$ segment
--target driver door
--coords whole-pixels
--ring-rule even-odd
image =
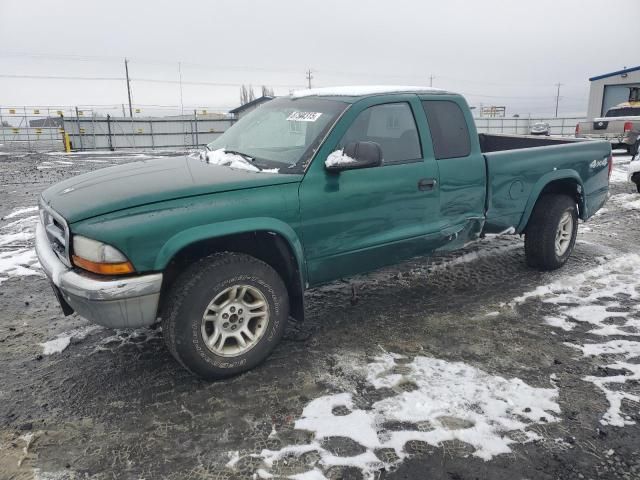
[[[424,123],[420,105],[415,96],[395,96],[391,102],[379,102],[379,97],[360,102],[349,109],[320,150],[306,174],[299,191],[302,222],[301,231],[307,262],[309,285],[315,285],[357,273],[365,272],[431,251],[437,239],[428,234],[427,224],[437,220],[439,212],[439,202],[437,184],[437,166],[433,158],[424,158],[416,118]],[[377,142],[383,153],[383,166],[341,171],[336,173],[327,171],[324,164],[329,153],[359,141]]]

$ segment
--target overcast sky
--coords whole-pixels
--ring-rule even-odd
[[[637,26],[640,21],[640,1],[636,0],[467,0],[390,0],[386,1],[348,0],[226,0],[204,1],[115,0],[101,1],[0,0],[0,105],[104,105],[116,108],[127,101],[123,59],[129,57],[134,104],[143,105],[142,111],[151,111],[149,105],[181,105],[178,62],[182,62],[182,103],[189,108],[206,106],[224,110],[238,106],[240,83],[273,86],[277,95],[306,85],[305,70],[313,69],[313,86],[372,84],[429,85],[431,74],[434,86],[464,93],[472,105],[507,105],[507,114],[551,114],[555,106],[556,83],[562,82],[560,112],[566,115],[586,112],[588,77],[640,64]],[[80,77],[92,79],[52,78],[22,78],[26,76]]]

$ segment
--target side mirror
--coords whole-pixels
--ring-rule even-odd
[[[342,150],[337,150],[331,153],[327,158],[325,162],[325,168],[331,172],[339,172],[343,170],[359,169],[364,168],[377,167],[383,165],[383,159],[381,147],[378,143],[362,141],[350,143]]]

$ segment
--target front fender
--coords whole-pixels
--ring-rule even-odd
[[[575,181],[580,188],[581,196],[580,212],[582,218],[586,213],[586,208],[583,182],[579,174],[575,170],[567,169],[563,169],[550,172],[544,175],[537,181],[532,189],[526,204],[525,209],[516,230],[517,234],[523,232],[528,222],[534,207],[542,191],[552,182],[560,180],[568,180]]]
[[[154,264],[154,270],[163,271],[171,259],[180,251],[186,247],[200,241],[224,237],[229,235],[247,233],[255,231],[268,231],[281,235],[289,244],[296,258],[299,269],[305,280],[307,278],[302,243],[293,229],[286,223],[278,219],[267,217],[255,217],[219,222],[197,226],[181,231],[168,239],[159,251]]]

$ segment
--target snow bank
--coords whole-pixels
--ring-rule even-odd
[[[486,460],[511,451],[510,447],[515,441],[507,433],[518,431],[524,441],[537,440],[539,436],[527,428],[541,422],[555,422],[560,411],[557,388],[533,388],[517,378],[508,379],[488,373],[461,362],[449,362],[429,357],[418,356],[409,362],[407,358],[393,354],[384,354],[362,369],[362,373],[375,389],[390,388],[397,394],[374,403],[369,410],[357,409],[352,393],[347,392],[324,396],[311,401],[304,409],[301,416],[295,423],[295,428],[314,432],[314,441],[305,445],[288,445],[276,451],[264,450],[259,454],[267,471],[277,461],[291,455],[297,456],[316,450],[320,456],[320,465],[325,468],[338,465],[359,467],[367,478],[373,478],[375,472],[381,468],[391,466],[376,456],[375,451],[380,448],[391,448],[400,460],[406,457],[405,444],[413,439],[437,446],[446,441],[457,440],[471,445],[474,449],[473,455]],[[364,447],[364,452],[351,456],[335,456],[322,443],[330,437],[346,437]],[[320,471],[316,468],[294,478],[325,479]],[[387,422],[403,422],[404,429],[386,428]],[[336,407],[341,407],[341,415],[334,414]]]

